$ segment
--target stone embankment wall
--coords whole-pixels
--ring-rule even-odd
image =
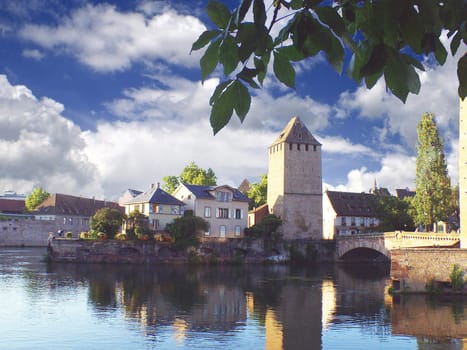
[[[433,283],[442,282],[450,282],[449,276],[455,264],[458,264],[467,273],[467,249],[451,248],[407,248],[405,249],[399,249],[391,250],[391,277],[395,283],[393,283],[394,289],[404,292],[427,292],[426,286]]]
[[[36,220],[32,217],[28,218],[9,218],[0,220],[0,246],[28,246],[32,247],[39,246],[47,246],[48,234],[56,231],[56,226],[54,221],[42,221]]]
[[[290,250],[300,251],[306,257],[321,261],[332,261],[334,257],[334,246],[328,242],[315,241],[301,242],[292,242],[285,241],[278,244],[272,249],[265,249],[263,240],[250,241],[235,239],[221,241],[215,240],[203,241],[199,247],[188,253],[172,250],[169,244],[149,241],[86,240],[68,239],[54,239],[48,247],[51,261],[94,263],[155,263],[216,262],[220,263],[229,262],[238,262],[254,263],[263,262],[267,256],[276,255],[289,256]]]

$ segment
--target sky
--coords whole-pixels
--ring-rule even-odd
[[[128,188],[145,191],[168,175],[178,176],[186,165],[193,161],[202,168],[214,170],[218,183],[238,187],[244,178],[257,183],[261,174],[267,173],[268,147],[293,116],[298,115],[322,145],[323,189],[358,192],[368,191],[374,183],[393,192],[397,188],[415,188],[416,128],[424,112],[434,113],[444,147],[452,185],[458,182],[458,133],[459,101],[457,94],[456,58],[449,54],[445,66],[437,66],[430,56],[424,61],[426,72],[420,72],[422,86],[419,95],[410,95],[404,104],[386,90],[383,79],[369,90],[338,74],[329,65],[322,54],[296,65],[297,76],[295,89],[284,87],[271,75],[267,75],[263,87],[252,100],[251,110],[242,124],[234,115],[229,125],[214,136],[209,123],[209,99],[223,72],[217,69],[202,85],[199,63],[203,50],[190,53],[191,45],[203,31],[213,26],[205,12],[206,1],[130,0],[121,1],[51,0],[0,0],[0,190],[27,194],[39,186],[51,192],[115,200]],[[228,6],[235,9],[238,1],[229,1]],[[443,35],[442,41],[448,49],[448,39]],[[460,46],[458,55],[465,52],[465,46]]]

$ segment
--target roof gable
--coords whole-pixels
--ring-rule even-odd
[[[152,187],[151,189],[139,195],[124,204],[141,203],[161,204],[172,205],[184,205],[184,203],[171,195],[165,191],[158,187]]]
[[[213,200],[217,198],[211,193],[218,190],[227,189],[232,192],[232,200],[237,201],[248,202],[248,198],[241,192],[237,189],[227,185],[215,186],[198,185],[186,184],[185,182],[184,186],[198,199],[208,199]]]
[[[273,143],[271,146],[281,143],[296,143],[314,145],[321,145],[310,132],[308,129],[298,116],[294,116],[288,123],[279,136]]]

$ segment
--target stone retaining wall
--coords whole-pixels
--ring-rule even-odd
[[[407,248],[405,249],[399,249],[391,250],[391,276],[394,288],[402,292],[427,292],[427,285],[440,282],[450,282],[449,276],[455,264],[458,264],[464,270],[467,277],[467,249],[453,248]]]
[[[43,246],[47,246],[48,232],[56,232],[56,225],[54,221],[45,221],[35,220],[34,217],[19,218],[9,217],[10,218],[0,220],[0,246],[28,246],[32,247]]]

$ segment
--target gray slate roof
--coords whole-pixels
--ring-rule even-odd
[[[333,208],[338,216],[372,217],[377,217],[376,206],[376,200],[374,195],[369,193],[338,192],[336,191],[325,191],[330,201]]]
[[[154,187],[149,190],[139,195],[124,204],[141,203],[163,204],[168,205],[184,205],[184,203],[171,195],[165,191],[158,187]]]
[[[216,199],[210,192],[218,188],[222,187],[226,187],[230,189],[233,193],[232,200],[235,201],[249,202],[248,198],[242,192],[235,188],[226,185],[222,186],[216,186],[196,185],[188,184],[184,183],[183,185],[199,199]]]

